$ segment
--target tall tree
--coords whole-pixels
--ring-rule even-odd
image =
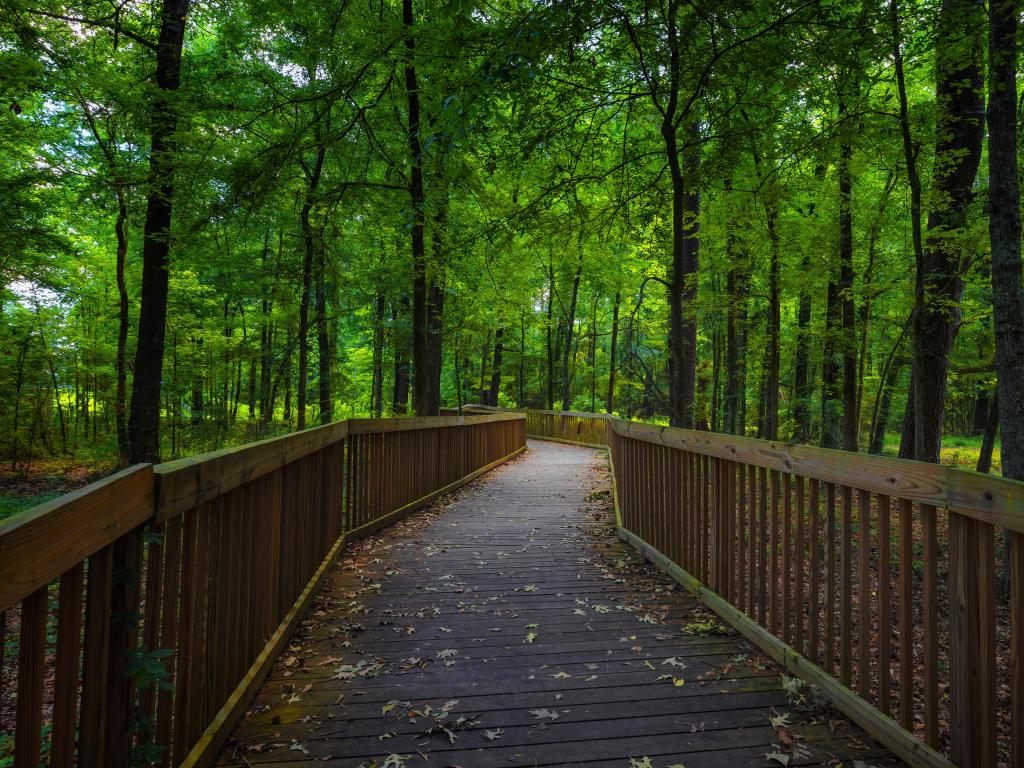
[[[959,327],[964,268],[969,259],[968,208],[974,197],[973,185],[980,161],[984,128],[983,33],[985,26],[983,7],[971,0],[943,0],[936,28],[936,91],[937,113],[935,159],[932,177],[932,200],[922,258],[916,274],[913,331],[914,458],[935,463],[939,460],[950,352]]]
[[[181,84],[181,61],[190,0],[162,0],[159,37],[156,45],[154,78],[156,87],[150,114],[150,165],[145,223],[143,233],[143,265],[133,385],[127,429],[129,442],[128,463],[158,462],[160,453],[159,438],[161,401],[161,383],[166,325],[168,286],[168,265],[172,236],[171,232],[177,145],[178,107],[176,96]]]

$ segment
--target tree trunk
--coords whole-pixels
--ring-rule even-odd
[[[309,309],[316,252],[315,236],[310,217],[315,201],[326,153],[326,146],[320,143],[313,166],[307,178],[307,187],[304,202],[300,212],[300,225],[303,242],[303,254],[302,285],[299,312],[298,346],[299,356],[296,400],[297,416],[297,430],[304,430],[306,426],[306,417],[309,347]]]
[[[159,462],[159,430],[161,395],[160,389],[164,347],[168,288],[168,259],[170,247],[174,184],[177,119],[176,93],[180,85],[180,68],[185,29],[190,0],[163,0],[155,66],[156,92],[150,113],[150,165],[146,217],[144,226],[139,320],[130,411],[127,428],[129,441],[129,463]]]
[[[329,424],[333,419],[332,396],[332,350],[327,313],[327,295],[328,291],[326,255],[322,241],[318,253],[315,284],[315,310],[318,345],[318,353],[319,415],[321,424]]]
[[[525,387],[525,353],[526,321],[526,314],[524,310],[521,314],[520,333],[520,339],[518,360],[517,381],[517,407],[525,407],[525,400],[526,396]]]
[[[571,354],[575,313],[582,270],[583,255],[581,250],[579,254],[573,281],[562,354],[561,369],[561,396],[562,410],[570,410],[571,400],[571,383],[569,375],[569,366]],[[581,242],[578,247],[583,247]]]
[[[498,328],[495,334],[495,338],[493,352],[493,359],[488,402],[490,406],[497,406],[501,380],[504,328]]]
[[[982,443],[979,453],[979,458],[975,470],[980,473],[988,473],[991,469],[991,465],[995,442],[999,425],[999,399],[997,393],[992,399],[987,411]]]
[[[767,170],[773,177],[769,182],[768,197],[765,204],[765,209],[770,248],[768,325],[767,332],[767,361],[764,390],[764,417],[762,438],[770,440],[778,439],[781,326],[780,265],[780,239],[778,229],[778,191],[774,165]]]
[[[840,114],[844,124],[838,172],[839,190],[839,299],[841,306],[841,327],[840,342],[842,365],[842,448],[848,451],[858,451],[857,392],[856,339],[856,319],[853,286],[854,272],[853,263],[852,184],[851,166],[853,151],[851,140],[853,128],[846,98],[840,95]]]
[[[888,371],[883,371],[883,375],[875,417],[873,419],[868,451],[870,454],[880,455],[883,449],[885,436],[890,419],[892,396],[906,360],[901,357],[893,361]]]
[[[949,355],[960,323],[959,305],[963,291],[963,238],[967,217],[967,208],[974,196],[972,188],[980,161],[983,133],[983,7],[972,0],[943,0],[936,31],[937,118],[935,159],[932,182],[933,192],[922,261],[916,275],[913,333],[914,369],[914,458],[935,463],[939,460]]]
[[[840,381],[842,352],[841,345],[841,332],[842,312],[839,285],[834,275],[830,274],[828,282],[822,369],[821,424],[821,446],[829,448],[839,448],[842,444],[842,418],[841,385]]]
[[[1024,297],[1022,291],[1020,196],[1017,168],[1016,106],[1017,32],[1020,4],[1019,0],[989,0],[989,198],[990,212],[989,227],[992,256],[993,306],[996,343],[996,361],[1001,439],[1001,471],[1003,476],[1019,480],[1024,479]],[[1014,537],[1004,529],[1003,565],[1000,580],[1000,593],[1006,598],[1011,590],[1018,592],[1024,585],[1010,583],[1011,552]],[[990,410],[997,408],[994,401]]]
[[[699,230],[700,197],[697,188],[697,175],[699,171],[699,125],[693,120],[687,127],[687,142],[682,151],[682,164],[677,143],[675,124],[666,114],[661,130],[666,146],[672,189],[672,264],[669,295],[670,318],[669,345],[669,378],[670,422],[672,426],[692,427],[694,423],[693,411],[696,373],[696,299],[699,246],[698,234]]]
[[[410,383],[409,379],[408,336],[407,330],[404,325],[404,319],[409,310],[409,301],[407,296],[403,296],[398,304],[392,302],[392,329],[394,356],[393,387],[392,409],[394,414],[403,415],[407,412],[408,406]]]
[[[900,124],[904,157],[911,196],[910,212],[915,268],[915,273],[920,276],[924,267],[924,250],[921,224],[922,202],[922,189],[917,167],[917,151],[914,146],[910,129],[909,110],[902,55],[902,40],[897,0],[890,0],[890,21],[899,106]],[[908,398],[904,415],[899,453],[899,458],[911,458],[915,456],[914,394],[916,377],[912,373]],[[918,301],[921,285],[915,284],[915,306]],[[911,325],[915,327],[916,306],[911,318]],[[918,365],[912,361],[912,371]]]
[[[810,291],[802,285],[799,296],[797,315],[797,332],[794,365],[794,437],[796,441],[806,443],[811,440],[811,408],[812,386],[810,374],[810,329],[812,317],[812,300]],[[802,261],[802,271],[806,276],[810,270],[809,258],[805,255]]]
[[[127,367],[126,363],[129,322],[129,301],[125,277],[125,265],[128,248],[126,230],[128,211],[123,192],[118,189],[118,213],[115,223],[115,231],[117,240],[115,272],[119,301],[118,328],[115,364],[116,385],[115,400],[115,423],[117,447],[119,462],[122,466],[127,466],[129,459],[129,445],[127,427]]]
[[[548,299],[546,313],[546,352],[547,378],[546,382],[547,400],[546,408],[550,410],[554,409],[554,391],[555,387],[554,376],[553,314],[553,307],[555,296],[555,275],[552,256],[549,251],[549,263],[548,268],[549,276]]]
[[[438,415],[440,406],[440,342],[441,294],[437,275],[428,274],[425,246],[425,196],[422,165],[423,154],[421,136],[420,98],[415,62],[414,15],[413,0],[402,0],[405,35],[406,61],[404,70],[408,114],[407,137],[411,165],[409,191],[412,211],[411,246],[414,279],[413,294],[413,363],[415,371],[414,386],[414,407],[418,416]],[[434,267],[439,272],[441,265],[439,261]],[[442,236],[435,232],[435,241]],[[443,219],[437,225],[443,228]]]
[[[378,292],[375,302],[373,337],[373,367],[371,397],[371,411],[375,417],[381,418],[383,410],[383,363],[385,302],[386,298],[384,292]]]
[[[609,355],[609,375],[606,402],[606,412],[612,415],[615,403],[615,390],[617,366],[617,343],[619,319],[619,314],[621,298],[621,292],[617,290],[614,300]]]
[[[491,334],[489,330],[481,350],[479,384],[477,390],[477,402],[483,405],[490,405],[489,400],[489,393],[487,389],[487,363],[490,356]]]
[[[1017,166],[1016,108],[1017,96],[1015,76],[1017,71],[1016,39],[1020,0],[993,0],[990,4],[990,99],[988,109],[989,135],[989,227],[992,252],[992,279],[1001,444],[1001,466],[1003,476],[1024,481],[1024,296],[1022,288],[1020,196]]]

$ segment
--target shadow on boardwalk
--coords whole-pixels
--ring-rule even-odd
[[[648,566],[614,536],[607,472],[600,451],[533,441],[527,453],[435,505],[345,553],[314,607],[220,757],[220,765],[376,767],[457,766],[464,768],[571,765],[658,768],[730,766],[828,765],[901,766],[836,714],[792,704],[779,671],[733,633],[727,631],[686,592]]]

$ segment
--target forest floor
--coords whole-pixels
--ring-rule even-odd
[[[90,460],[68,457],[64,458],[35,460],[27,469],[21,465],[13,470],[9,462],[0,467],[0,520],[105,477],[115,469],[115,462],[111,459]]]

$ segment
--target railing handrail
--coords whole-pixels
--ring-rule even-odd
[[[152,465],[140,463],[86,486],[13,515],[0,523],[0,612],[14,605],[80,562],[112,543],[126,532],[147,522],[153,517],[154,487]]]
[[[607,421],[616,434],[717,458],[739,461],[767,469],[793,473],[825,482],[854,486],[862,490],[890,495],[929,505],[1019,533],[1024,533],[1024,482],[958,467],[866,453],[831,449],[801,443],[777,441],[628,420],[607,414],[535,409],[504,409],[473,404],[462,408],[584,418]]]
[[[950,511],[1017,532],[1024,532],[1024,482],[956,467],[879,455],[831,449],[799,443],[787,443],[704,431],[626,421],[613,416],[609,422],[617,434],[717,458],[739,461],[767,469],[798,474],[808,478],[850,486],[875,493],[887,494]]]
[[[366,434],[475,424],[526,418],[523,414],[499,413],[430,417],[363,418],[339,420],[326,425],[157,464],[139,464],[18,513],[0,522],[0,611],[5,610],[80,561],[112,543],[130,529],[149,522],[160,523],[353,434]]]

